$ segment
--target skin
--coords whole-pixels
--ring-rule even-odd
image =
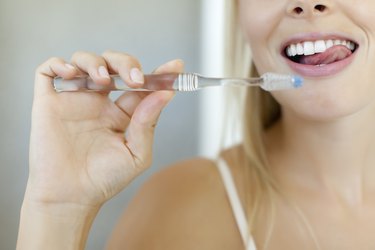
[[[374,249],[375,211],[375,133],[373,127],[375,116],[374,56],[375,21],[373,16],[375,4],[372,0],[323,0],[319,1],[297,0],[239,0],[240,22],[246,37],[253,50],[253,58],[260,74],[269,71],[292,73],[280,53],[281,42],[299,32],[345,32],[356,38],[360,46],[354,62],[340,73],[324,78],[306,78],[305,86],[297,90],[272,93],[282,106],[283,116],[266,134],[266,147],[272,172],[283,195],[275,198],[275,217],[272,234],[266,246],[269,213],[261,213],[256,221],[254,235],[259,249]],[[20,227],[17,249],[83,249],[91,224],[102,205],[125,187],[151,164],[153,131],[161,111],[173,96],[172,92],[158,92],[148,95],[133,93],[124,94],[114,103],[109,100],[106,93],[55,93],[51,86],[52,77],[59,76],[70,78],[84,71],[101,84],[107,84],[107,79],[98,73],[99,66],[105,66],[110,73],[119,73],[130,86],[139,86],[130,77],[131,68],[140,68],[140,63],[135,58],[123,53],[109,51],[100,56],[85,52],[75,53],[70,63],[74,68],[67,67],[62,59],[52,58],[38,68],[36,74],[30,152],[30,174],[21,214]],[[205,159],[194,159],[176,164],[156,175],[141,189],[121,218],[108,243],[108,249],[243,249],[243,245],[230,208],[221,179],[213,162]],[[242,202],[248,190],[243,190],[243,167],[232,160],[231,156],[242,152],[239,146],[221,153],[231,168]],[[181,72],[183,64],[178,59],[161,66],[156,72]],[[327,6],[324,11],[314,11],[315,3]],[[297,6],[305,11],[300,16],[293,11]]]
[[[255,64],[260,72],[272,71],[293,73],[280,53],[280,44],[289,37],[298,33],[315,32],[343,32],[355,38],[359,45],[356,57],[352,64],[337,74],[322,78],[306,78],[305,86],[297,91],[287,91],[272,94],[282,106],[283,118],[267,134],[267,149],[273,173],[282,190],[293,203],[302,210],[320,246],[303,247],[298,245],[298,231],[295,225],[284,226],[293,219],[292,209],[280,203],[278,209],[281,214],[290,215],[277,218],[275,229],[275,239],[270,242],[270,249],[280,249],[283,236],[290,239],[293,244],[287,243],[282,249],[370,249],[375,247],[370,232],[374,231],[375,207],[375,174],[374,169],[375,135],[372,127],[375,117],[375,88],[374,81],[375,53],[374,49],[375,29],[374,18],[371,13],[375,8],[374,1],[290,1],[268,1],[240,0],[240,13],[241,25],[252,48]],[[315,3],[327,6],[323,12],[314,9]],[[294,11],[297,6],[305,11],[300,15]],[[311,237],[306,242],[312,243]]]

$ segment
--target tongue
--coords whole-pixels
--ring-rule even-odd
[[[351,50],[344,46],[335,46],[326,50],[325,52],[312,55],[308,56],[302,56],[300,62],[298,62],[302,64],[313,65],[317,65],[328,64],[336,62],[344,59],[348,57],[352,54]]]

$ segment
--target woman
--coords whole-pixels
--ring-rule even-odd
[[[375,117],[374,52],[375,26],[373,14],[375,2],[371,0],[228,0],[228,35],[228,73],[235,74],[259,73],[272,72],[301,74],[305,79],[305,85],[302,89],[267,93],[257,89],[249,89],[246,96],[243,143],[222,152],[218,160],[196,159],[180,163],[156,175],[142,188],[121,219],[108,244],[108,249],[216,249],[262,249],[375,249],[372,233],[375,229],[375,169],[375,135],[373,127]],[[98,84],[107,84],[109,73],[119,73],[130,86],[142,87],[143,79],[138,60],[126,54],[109,51],[100,56],[82,52],[76,53],[69,64],[60,59],[52,58],[37,69],[30,152],[30,174],[21,214],[18,249],[83,249],[90,226],[102,204],[128,185],[128,183],[150,165],[153,130],[160,112],[172,97],[174,93],[161,91],[150,94],[126,93],[113,104],[104,93],[55,93],[51,86],[52,78],[58,75],[69,79],[82,72],[88,73]],[[182,72],[182,62],[177,60],[158,67],[157,72]],[[253,67],[246,63],[250,57],[242,43],[239,29],[252,49]]]

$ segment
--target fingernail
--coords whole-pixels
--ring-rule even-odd
[[[130,72],[130,77],[132,81],[139,84],[143,84],[144,82],[144,76],[142,72],[137,68],[132,68]]]
[[[110,79],[110,77],[107,69],[105,68],[107,67],[101,66],[98,68],[98,72],[101,77]]]
[[[67,63],[65,65],[66,68],[70,69],[74,69],[76,68],[72,65]]]

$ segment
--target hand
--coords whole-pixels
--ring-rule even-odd
[[[54,77],[59,76],[69,79],[83,73],[89,74],[97,84],[109,84],[108,74],[119,74],[130,87],[142,87],[143,75],[140,70],[140,64],[136,59],[126,54],[109,51],[100,56],[91,53],[81,52],[74,54],[70,64],[66,64],[62,59],[52,58],[40,66],[36,73],[30,145],[30,170],[25,199],[29,201],[44,204],[71,204],[92,207],[97,207],[101,205],[128,185],[134,178],[151,165],[153,137],[155,125],[162,110],[175,94],[170,91],[161,91],[149,93],[141,92],[126,92],[114,102],[108,97],[108,93],[88,92],[70,92],[56,93],[53,88],[52,83]],[[157,73],[178,72],[183,71],[183,63],[179,60],[174,60],[158,68]]]

